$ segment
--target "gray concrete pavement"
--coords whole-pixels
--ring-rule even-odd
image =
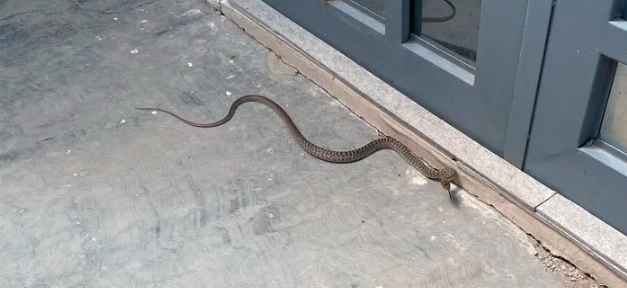
[[[392,151],[382,151],[361,162],[343,165],[321,162],[300,151],[277,116],[264,106],[253,103],[243,105],[230,122],[219,128],[203,129],[188,127],[166,115],[133,110],[138,106],[157,106],[171,109],[195,121],[212,121],[223,117],[232,101],[242,94],[261,93],[284,105],[304,134],[317,144],[334,149],[352,149],[378,137],[375,131],[311,82],[283,64],[249,36],[200,1],[186,0],[134,1],[0,0],[0,106],[0,280],[0,287],[508,287],[563,287],[534,257],[535,251],[525,234],[484,205],[461,192],[452,203],[437,183],[426,180]]]

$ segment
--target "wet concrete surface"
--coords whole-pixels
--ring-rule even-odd
[[[339,150],[356,148],[377,137],[377,132],[311,82],[287,66],[233,24],[200,1],[71,0],[0,0],[0,184],[0,287],[548,287],[563,287],[534,257],[535,251],[525,234],[489,208],[461,191],[452,202],[436,182],[428,181],[392,151],[382,151],[354,164],[331,164],[314,159],[296,146],[277,115],[258,103],[246,103],[229,123],[217,128],[201,129],[187,126],[164,114],[133,110],[142,105],[171,109],[191,120],[209,122],[222,118],[235,98],[250,93],[265,95],[283,105],[307,138],[322,146]]]

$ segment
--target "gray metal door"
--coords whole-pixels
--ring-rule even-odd
[[[548,24],[550,19],[551,0],[326,0],[262,0],[275,9],[349,57],[430,111],[465,133],[492,151],[518,166],[522,163],[537,85]],[[511,109],[516,102],[516,111]]]
[[[554,12],[542,75],[524,168],[525,171],[617,229],[627,235],[627,142],[627,55],[627,6],[623,0],[557,0]]]

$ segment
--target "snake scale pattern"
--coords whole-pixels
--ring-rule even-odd
[[[181,117],[169,111],[158,108],[135,108],[140,110],[162,111],[191,126],[201,128],[210,128],[219,126],[224,124],[230,120],[239,106],[248,102],[257,102],[267,106],[277,113],[286,125],[289,131],[297,143],[305,152],[318,159],[332,163],[350,163],[359,161],[382,149],[390,149],[395,151],[410,165],[416,169],[427,178],[434,180],[439,180],[442,187],[450,193],[450,184],[457,173],[453,168],[447,167],[439,170],[432,167],[413,153],[405,145],[393,138],[387,137],[376,139],[357,149],[346,151],[334,151],[315,145],[304,137],[291,118],[282,107],[267,97],[259,95],[245,95],[235,100],[231,106],[227,115],[221,120],[211,123],[204,124],[192,122]]]

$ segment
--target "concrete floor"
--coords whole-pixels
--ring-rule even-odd
[[[334,149],[353,149],[377,137],[377,133],[311,82],[285,65],[233,24],[197,0],[161,0],[145,2],[132,0],[81,1],[59,0],[0,0],[0,105],[0,287],[456,287],[563,287],[534,257],[535,252],[525,234],[484,205],[462,192],[452,202],[437,183],[426,180],[392,151],[382,151],[359,163],[340,165],[319,161],[300,151],[277,116],[266,107],[253,103],[243,105],[231,122],[214,129],[200,129],[187,126],[164,114],[133,110],[138,106],[167,107],[195,121],[213,121],[224,116],[233,100],[246,93],[264,94],[282,104],[304,133],[317,144]]]

